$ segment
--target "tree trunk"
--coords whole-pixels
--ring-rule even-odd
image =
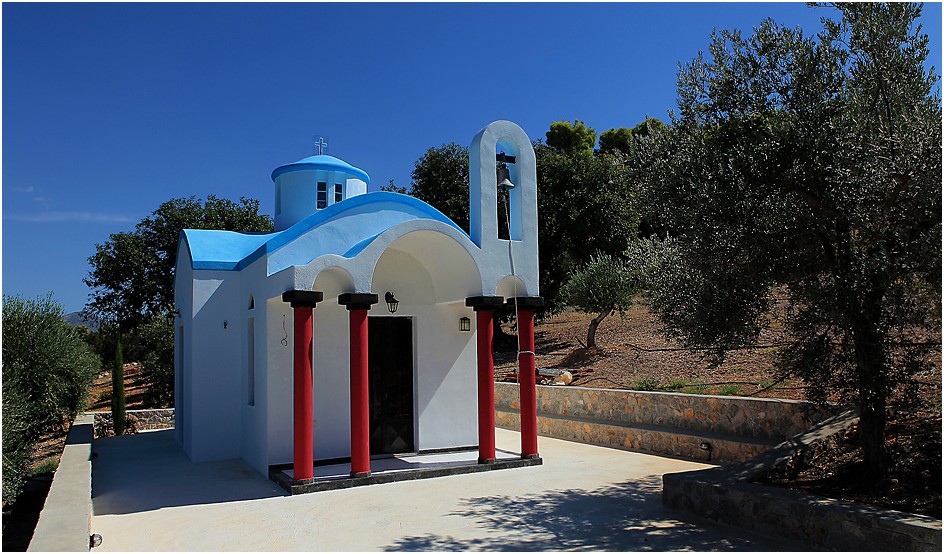
[[[591,321],[588,327],[586,348],[596,348],[595,337],[596,331],[600,323],[608,316],[612,313],[612,309],[602,312]]]
[[[507,334],[502,327],[502,321],[503,317],[499,310],[495,310],[492,320],[493,330],[493,347],[495,351],[502,352],[512,352],[517,351],[518,345],[518,341],[517,336]]]
[[[882,341],[877,330],[865,320],[861,320],[854,326],[853,333],[855,344],[856,360],[860,386],[858,406],[860,410],[859,435],[862,445],[866,473],[863,477],[869,480],[878,480],[884,477],[887,469],[887,460],[885,447],[886,408],[889,391],[884,349]]]

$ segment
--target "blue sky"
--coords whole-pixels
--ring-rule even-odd
[[[87,258],[113,233],[130,230],[162,202],[174,197],[258,197],[264,212],[273,213],[273,186],[269,176],[273,168],[313,154],[313,135],[329,137],[329,152],[370,173],[372,191],[390,180],[407,187],[413,164],[428,148],[449,142],[468,144],[479,129],[495,119],[511,119],[533,138],[542,138],[552,121],[581,119],[598,131],[635,124],[648,115],[663,118],[674,105],[677,66],[707,47],[712,28],[750,29],[766,17],[814,33],[829,10],[808,8],[803,3],[669,4],[34,4],[2,4],[2,289],[5,294],[36,296],[51,291],[67,312],[81,310],[87,299]],[[921,22],[931,38],[931,59],[941,74],[941,4],[928,4]]]

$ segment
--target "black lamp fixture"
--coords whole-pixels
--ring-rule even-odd
[[[459,321],[460,325],[460,332],[471,332],[471,322],[470,318],[466,317],[462,317]]]
[[[399,301],[395,297],[392,292],[385,292],[385,301],[387,305],[388,310],[391,314],[396,313],[398,309]]]
[[[170,311],[165,315],[166,319],[167,325],[173,327],[175,322],[176,317],[180,316],[180,311],[175,309],[175,310]]]

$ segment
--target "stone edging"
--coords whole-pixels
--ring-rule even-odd
[[[70,429],[58,467],[54,475],[50,489],[27,551],[57,551],[88,552],[90,545],[90,529],[92,512],[91,493],[91,455],[93,436],[93,417],[87,413],[77,416]]]
[[[856,413],[850,410],[820,423],[809,430],[746,462],[704,470],[663,475],[663,505],[726,524],[803,542],[810,545],[845,551],[940,551],[942,544],[942,521],[933,518],[868,507],[806,494],[778,487],[756,484],[750,481],[765,475],[774,467],[791,459],[800,451],[846,429],[858,419]]]

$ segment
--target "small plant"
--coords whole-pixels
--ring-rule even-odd
[[[29,476],[31,477],[47,473],[53,473],[58,469],[59,460],[54,457],[49,457],[38,464],[29,472]]]
[[[708,386],[704,384],[698,384],[692,385],[690,393],[694,394],[708,394],[709,390]]]
[[[716,394],[723,396],[735,396],[741,394],[741,387],[738,385],[734,385],[731,384],[720,387]]]
[[[634,382],[633,386],[633,390],[642,391],[655,391],[659,389],[659,381],[651,377],[644,377]]]
[[[682,379],[674,379],[667,384],[664,388],[668,390],[678,391],[685,388],[688,384],[686,380]]]

